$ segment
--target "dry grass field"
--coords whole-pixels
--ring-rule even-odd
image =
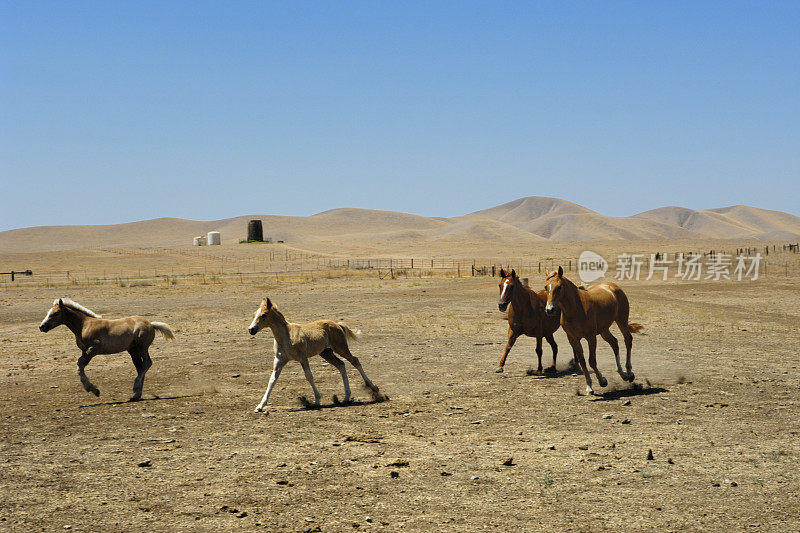
[[[646,326],[634,339],[633,364],[639,386],[632,388],[616,376],[610,347],[599,341],[599,364],[611,383],[592,397],[582,396],[584,377],[565,372],[549,379],[526,374],[536,361],[533,339],[519,339],[502,374],[493,373],[504,344],[506,325],[497,309],[497,279],[439,277],[380,279],[374,274],[341,278],[223,278],[205,282],[22,284],[0,288],[0,420],[2,435],[0,530],[204,530],[261,529],[269,531],[440,530],[796,530],[800,521],[800,436],[799,279],[796,270],[787,268],[754,282],[623,281],[633,307],[631,319]],[[348,368],[356,402],[335,406],[331,396],[343,394],[339,373],[317,357],[310,363],[324,400],[321,410],[304,409],[297,398],[312,393],[298,364],[290,362],[279,380],[266,415],[252,412],[264,391],[271,367],[273,339],[268,331],[252,337],[245,331],[262,296],[270,296],[292,322],[334,317],[363,330],[362,340],[350,346],[390,401],[373,403],[352,366]],[[102,392],[99,399],[82,390],[75,367],[78,352],[71,333],[62,327],[43,335],[37,327],[55,297],[68,296],[109,317],[135,313],[171,324],[177,340],[156,339],[142,402],[128,403],[135,371],[127,354],[95,357],[86,372]],[[491,262],[573,257],[585,246],[550,243],[532,253],[510,247],[445,244],[344,247],[305,246],[308,253],[372,256],[478,257]],[[100,257],[98,250],[5,256],[35,268],[112,270],[139,261],[141,269],[183,268],[184,254]],[[560,368],[565,368],[572,354],[562,330],[557,333]],[[247,256],[255,248],[224,246],[218,250]],[[684,249],[685,243],[659,243],[657,249]],[[627,243],[635,252],[655,245]],[[520,272],[537,285],[537,272]],[[606,254],[613,245],[588,246]]]

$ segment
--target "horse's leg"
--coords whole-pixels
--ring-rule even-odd
[[[85,390],[92,393],[96,396],[100,395],[99,389],[91,383],[85,373],[85,368],[94,356],[95,352],[94,346],[91,346],[84,351],[82,356],[79,358],[77,363],[79,376]]]
[[[556,370],[556,362],[558,350],[558,347],[552,334],[544,336],[550,346],[552,350],[553,360],[552,366],[547,369],[555,374]]]
[[[343,361],[335,356],[333,352],[330,348],[327,348],[320,353],[320,355],[323,359],[335,367],[341,374],[345,391],[344,403],[348,403],[350,400],[351,391],[345,365]]]
[[[587,342],[589,349],[589,364],[593,370],[596,376],[601,387],[606,387],[608,383],[606,378],[602,376],[602,375],[597,366],[596,359],[596,354],[597,342],[596,335],[591,335],[587,337]]]
[[[359,372],[366,386],[374,393],[378,393],[379,389],[367,376],[358,358],[352,355],[346,342],[340,343],[332,343],[333,350],[339,355],[351,363]]]
[[[633,338],[627,323],[626,319],[624,323],[618,320],[617,324],[623,335],[624,342],[626,347],[626,366],[627,380],[632,383],[635,379],[635,375],[632,371],[631,357],[632,343]]]
[[[507,344],[505,348],[504,352],[495,371],[497,373],[502,373],[504,369],[504,365],[507,357],[515,342],[518,336],[509,326],[508,333],[508,337]]]
[[[139,384],[140,380],[142,377],[142,370],[144,366],[141,356],[138,349],[133,346],[128,352],[137,371],[137,375],[133,383],[133,395],[129,401],[137,401],[141,396],[141,390]]]
[[[537,344],[535,349],[538,359],[537,375],[542,375],[542,359],[543,351],[542,344],[542,339],[541,335],[536,337]]]
[[[129,401],[138,401],[141,397],[146,373],[152,365],[152,362],[147,348],[134,348],[128,352],[130,352],[138,373],[133,385],[133,395]]]
[[[311,386],[314,393],[315,399],[314,403],[315,407],[319,407],[321,395],[315,384],[313,377],[307,357],[305,357],[300,361],[305,374],[307,380]]]
[[[610,330],[606,329],[606,330],[600,333],[601,337],[611,346],[614,353],[617,369],[617,371],[623,380],[627,381],[627,374],[623,370],[620,361],[618,340],[611,334]]]
[[[261,412],[267,402],[284,365],[285,365],[285,361],[280,359],[276,356],[274,359],[273,368],[266,391],[261,401],[254,411],[256,412]]]
[[[584,375],[587,384],[586,388],[586,392],[589,396],[594,394],[591,377],[588,370],[583,351],[579,338],[568,336],[568,339],[573,349],[574,358],[578,363]]]

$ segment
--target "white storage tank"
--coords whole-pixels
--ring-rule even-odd
[[[193,240],[193,245],[196,246],[202,246],[206,244],[206,237],[202,236],[195,236]]]
[[[210,245],[220,245],[221,243],[221,236],[220,232],[214,231],[212,231],[207,233],[207,244]]]

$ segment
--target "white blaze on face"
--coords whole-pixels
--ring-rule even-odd
[[[504,302],[506,298],[506,295],[509,289],[510,285],[511,285],[510,280],[505,280],[503,286],[503,290],[501,291],[500,300],[502,302]]]
[[[255,312],[253,321],[252,322],[248,329],[250,329],[257,328],[258,320],[260,313],[261,308],[259,307]]]
[[[51,317],[53,313],[54,309],[55,308],[51,308],[43,320],[40,324],[40,328],[44,326],[46,326],[45,325]]]

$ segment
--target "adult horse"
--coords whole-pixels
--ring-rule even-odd
[[[91,383],[85,373],[85,368],[94,356],[102,354],[113,354],[125,351],[129,352],[137,371],[133,386],[134,396],[129,400],[136,401],[141,398],[145,374],[152,364],[149,354],[149,348],[155,337],[155,332],[159,331],[168,339],[174,339],[174,334],[167,324],[159,322],[149,322],[146,318],[139,316],[131,316],[114,320],[104,319],[99,315],[69,299],[57,299],[39,326],[40,331],[47,332],[62,324],[67,326],[75,336],[76,343],[82,354],[77,363],[80,378],[85,390],[99,396],[99,389]]]
[[[314,406],[318,407],[320,403],[320,394],[315,384],[308,361],[310,357],[318,355],[340,371],[345,391],[344,403],[349,402],[351,392],[344,362],[335,356],[334,352],[347,360],[359,371],[366,385],[371,391],[375,399],[386,399],[366,375],[358,358],[352,355],[349,349],[347,339],[356,340],[361,332],[355,332],[343,323],[329,320],[320,320],[306,324],[289,323],[269,298],[264,298],[254,313],[254,318],[248,329],[251,335],[255,335],[264,327],[271,329],[274,339],[273,347],[274,353],[273,370],[264,395],[254,412],[261,412],[268,401],[274,386],[285,364],[290,360],[298,361],[304,370],[305,376],[312,388],[315,398]]]
[[[612,282],[601,282],[587,288],[579,287],[563,276],[563,269],[559,266],[558,270],[553,272],[546,271],[545,291],[547,296],[545,311],[548,315],[555,316],[560,310],[561,324],[573,349],[575,356],[584,374],[587,385],[586,390],[587,394],[593,394],[592,381],[585,361],[580,339],[586,338],[589,349],[589,362],[602,388],[607,385],[607,380],[598,370],[596,362],[596,338],[598,334],[611,345],[616,360],[617,370],[623,380],[633,382],[635,377],[631,363],[632,333],[639,331],[644,327],[640,324],[628,322],[630,306],[626,294],[619,286]],[[615,322],[622,333],[626,348],[626,372],[621,368],[618,342],[608,328]]]
[[[558,313],[553,316],[545,315],[546,291],[535,291],[524,285],[516,274],[514,269],[507,273],[502,267],[500,271],[501,281],[499,285],[500,291],[498,306],[500,311],[507,311],[508,331],[508,342],[495,372],[502,373],[506,359],[517,338],[522,335],[536,338],[536,353],[538,357],[538,366],[537,373],[542,375],[542,339],[545,338],[551,347],[553,355],[553,364],[547,371],[555,372],[558,347],[553,337],[554,332],[560,327],[560,317]]]

